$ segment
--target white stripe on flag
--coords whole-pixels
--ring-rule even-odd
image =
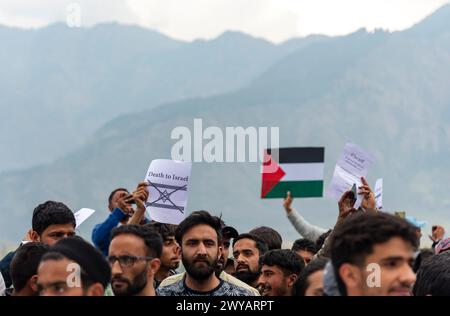
[[[280,164],[281,169],[283,169],[286,174],[280,181],[300,181],[323,180],[324,176],[323,177],[324,171],[324,163],[291,163],[289,164]]]

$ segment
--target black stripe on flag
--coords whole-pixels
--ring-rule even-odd
[[[289,147],[287,148],[279,148],[279,157],[278,162],[279,164],[294,163],[324,163],[324,147]],[[268,149],[268,154],[271,155],[272,149]]]

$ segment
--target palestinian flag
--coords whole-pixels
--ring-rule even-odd
[[[278,148],[278,158],[275,149],[267,149],[265,153],[265,157],[262,170],[262,183],[261,198],[284,198],[289,190],[293,197],[323,197],[324,152],[324,147],[296,147],[294,148]]]

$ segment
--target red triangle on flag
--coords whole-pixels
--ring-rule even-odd
[[[265,150],[264,157],[263,167],[262,174],[262,182],[261,197],[264,198],[278,183],[286,174],[281,168],[276,161],[272,159],[272,157]]]

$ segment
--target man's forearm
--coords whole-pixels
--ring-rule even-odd
[[[305,238],[310,240],[314,242],[324,233],[328,230],[315,226],[311,224],[307,221],[294,209],[292,209],[291,212],[287,212],[287,216],[291,223],[294,227],[299,233],[301,235]]]

